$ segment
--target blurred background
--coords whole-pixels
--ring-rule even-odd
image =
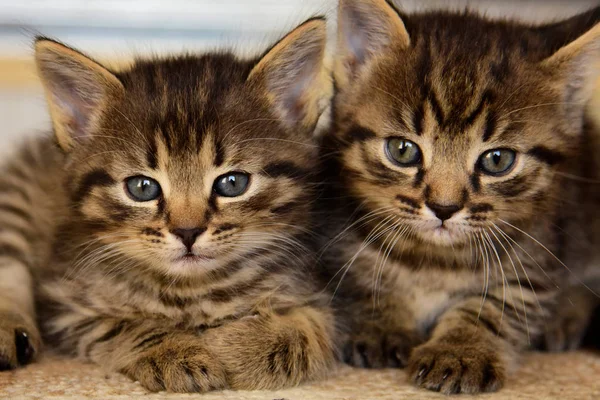
[[[201,51],[217,48],[232,48],[243,54],[254,54],[264,49],[274,40],[303,20],[316,14],[333,14],[337,0],[20,0],[0,0],[0,156],[19,138],[47,130],[50,126],[40,85],[35,74],[31,42],[36,34],[57,38],[111,65],[126,63],[134,55],[175,53],[183,51]],[[422,8],[462,8],[466,6],[478,9],[489,15],[512,17],[533,21],[546,21],[569,16],[598,4],[597,0],[398,0],[407,11]]]

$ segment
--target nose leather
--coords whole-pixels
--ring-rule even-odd
[[[426,204],[442,222],[452,217],[454,214],[462,209],[462,207],[454,204],[450,205],[442,205],[434,203],[430,203],[426,203]]]
[[[179,237],[182,242],[186,247],[189,253],[192,249],[192,248],[196,241],[199,236],[206,231],[206,228],[198,228],[186,229],[178,228],[173,230],[172,228],[171,233]]]

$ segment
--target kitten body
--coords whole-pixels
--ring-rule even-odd
[[[36,60],[48,97],[56,139],[36,139],[5,165],[0,192],[0,352],[2,370],[29,362],[40,351],[40,332],[48,346],[129,376],[150,390],[201,391],[226,388],[243,389],[277,388],[324,376],[333,361],[334,320],[314,281],[314,241],[312,237],[313,171],[305,166],[318,164],[318,152],[311,135],[331,86],[324,66],[325,20],[313,18],[297,28],[257,60],[241,60],[228,53],[139,61],[123,72],[112,72],[80,53],[52,40],[41,39],[36,42]]]
[[[383,0],[342,1],[338,12],[338,50],[334,73],[337,91],[332,108],[334,126],[323,147],[331,173],[330,208],[340,211],[330,224],[340,228],[331,234],[324,255],[335,303],[348,327],[344,357],[349,364],[366,367],[407,366],[411,380],[419,386],[444,393],[497,391],[518,359],[518,354],[543,338],[547,330],[559,329],[561,298],[571,286],[585,292],[599,274],[600,219],[594,217],[600,200],[598,134],[585,122],[584,111],[597,79],[600,41],[599,8],[562,22],[535,27],[509,21],[492,21],[470,12],[458,13],[439,12],[405,15]]]

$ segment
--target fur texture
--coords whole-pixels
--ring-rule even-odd
[[[21,153],[5,164],[0,185],[0,363],[3,370],[29,362],[40,350],[40,332],[50,347],[130,376],[149,389],[188,392],[227,388],[240,389],[278,388],[325,376],[334,358],[332,315],[314,281],[313,203],[316,194],[313,169],[318,163],[318,151],[311,134],[333,86],[323,62],[326,38],[325,21],[317,17],[302,24],[256,60],[242,60],[226,52],[137,61],[129,70],[113,72],[81,53],[44,37],[36,42],[36,59],[50,107],[56,140],[40,139],[24,147]],[[247,177],[249,186],[234,196],[223,195],[220,182],[232,190]],[[34,291],[40,330],[35,322]]]
[[[408,367],[410,379],[420,387],[446,393],[474,393],[499,390],[523,350],[542,341],[546,332],[565,330],[563,306],[571,300],[566,290],[587,291],[599,269],[600,220],[595,217],[600,198],[598,146],[600,138],[585,121],[584,112],[599,74],[600,7],[562,22],[536,26],[501,20],[489,20],[471,12],[453,13],[436,11],[407,15],[382,0],[341,0],[338,13],[338,48],[334,73],[337,91],[333,104],[334,129],[322,145],[331,180],[328,210],[339,210],[329,224],[339,228],[331,233],[324,255],[334,300],[348,326],[344,358],[352,365],[367,367]],[[491,174],[481,166],[487,151],[500,163],[501,154],[514,155],[514,163],[504,172]],[[419,152],[404,165],[389,155],[395,150],[399,158],[408,151],[406,145]],[[571,346],[550,333],[547,337],[559,348]],[[584,326],[590,314],[581,308],[582,319],[575,325]]]

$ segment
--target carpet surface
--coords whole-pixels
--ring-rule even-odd
[[[197,394],[188,395],[146,392],[140,385],[118,374],[108,374],[95,366],[52,357],[47,357],[40,362],[19,370],[0,373],[0,399],[41,399],[76,398],[123,399],[137,397],[148,399],[167,399],[240,400],[309,400],[410,399],[426,400],[433,399],[447,399],[447,396],[414,388],[407,383],[405,373],[400,370],[361,370],[341,367],[330,379],[284,390],[247,392],[223,391],[201,395]],[[521,399],[600,400],[600,353],[577,352],[565,354],[531,354],[526,357],[521,368],[510,378],[506,386],[499,393],[476,396],[460,396],[451,398],[482,399]]]

